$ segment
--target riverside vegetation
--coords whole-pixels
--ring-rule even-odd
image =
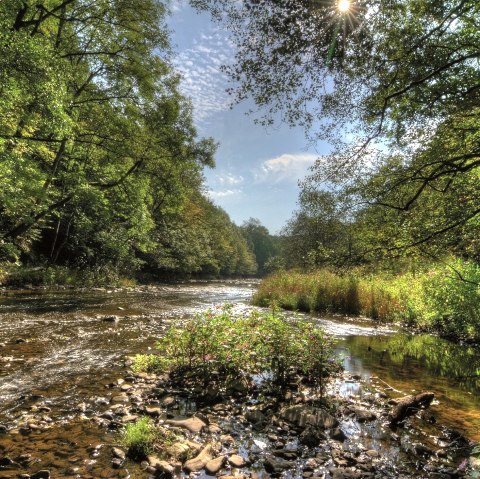
[[[397,275],[374,273],[369,274],[356,269],[338,273],[326,268],[310,272],[301,272],[295,271],[279,272],[263,280],[254,297],[254,303],[264,307],[274,302],[280,307],[291,310],[350,315],[360,315],[380,321],[393,322],[400,322],[406,326],[433,332],[452,338],[476,341],[480,341],[480,268],[477,264],[458,260],[455,265],[457,273],[462,275],[461,281],[450,266],[436,266],[421,272],[413,273],[409,272]]]

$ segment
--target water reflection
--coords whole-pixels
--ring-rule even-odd
[[[480,380],[478,376],[480,369],[480,355],[474,347],[454,344],[436,337],[421,335],[411,335],[399,333],[391,336],[348,336],[338,342],[338,353],[342,354],[345,368],[353,373],[366,377],[373,375],[380,377],[383,382],[398,390],[407,394],[424,390],[434,391],[440,403],[433,408],[440,420],[460,430],[473,439],[480,440]]]

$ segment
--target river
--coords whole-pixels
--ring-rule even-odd
[[[125,356],[147,352],[171,322],[207,308],[233,302],[240,309],[250,308],[248,304],[257,283],[253,281],[233,281],[193,282],[177,285],[103,289],[5,290],[0,291],[0,426],[9,429],[22,420],[28,422],[28,412],[43,407],[49,421],[64,424],[61,431],[56,427],[36,435],[20,430],[18,434],[0,434],[0,452],[29,454],[34,458],[42,451],[42,465],[63,470],[81,460],[80,450],[87,450],[91,461],[92,449],[105,442],[104,433],[83,421],[83,412],[107,401],[107,386],[124,372]],[[409,335],[394,327],[382,326],[366,320],[333,317],[312,318],[337,338],[337,352],[347,370],[373,382],[378,381],[401,394],[429,390],[434,392],[437,400],[432,409],[439,422],[458,431],[470,440],[480,440],[480,382],[477,376],[480,372],[480,356],[474,348],[456,345],[431,336]],[[356,394],[359,386],[344,384],[341,390],[346,394]],[[115,314],[119,321],[109,322],[102,319]],[[70,477],[74,474],[58,474],[53,477]],[[109,443],[116,441],[113,435]]]

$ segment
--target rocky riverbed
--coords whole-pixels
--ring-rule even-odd
[[[392,477],[468,477],[466,470],[471,447],[463,437],[444,426],[461,431],[468,438],[480,437],[476,425],[479,419],[476,383],[458,384],[457,374],[467,375],[477,366],[475,352],[466,348],[439,343],[437,338],[417,343],[420,337],[401,337],[379,325],[346,318],[318,318],[319,323],[339,339],[338,349],[347,372],[332,379],[327,393],[329,406],[325,408],[304,383],[291,388],[281,400],[258,388],[225,394],[208,404],[200,401],[198,392],[169,378],[146,375],[134,375],[125,364],[125,354],[146,353],[171,324],[214,305],[230,302],[245,308],[255,285],[248,282],[219,282],[117,289],[6,292],[0,303],[0,478],[94,478],[143,479],[157,475],[156,465],[122,457],[127,450],[120,440],[126,425],[145,415],[179,438],[173,442],[187,442],[188,450],[178,459],[159,450],[153,455],[170,462],[176,474],[206,478],[206,468],[192,474],[183,465],[210,444],[209,454],[222,465],[218,475],[305,477]],[[338,426],[319,430],[318,444],[299,442],[305,428],[280,414],[283,409],[295,406],[315,407],[326,411],[338,422]],[[430,408],[409,418],[395,430],[389,427],[389,415],[395,406],[390,401],[413,391],[434,390],[436,399]],[[206,424],[196,433],[167,422],[197,417]],[[270,472],[271,460],[290,463],[283,472]],[[231,455],[239,455],[247,462],[239,468],[227,461]],[[231,436],[234,442],[222,443],[222,436]],[[399,347],[408,346],[406,353]]]
[[[421,409],[392,429],[390,422],[398,395],[382,382],[362,384],[362,378],[344,373],[330,380],[326,396],[322,400],[299,380],[280,396],[263,389],[262,384],[248,384],[240,380],[229,385],[223,393],[192,388],[189,381],[146,373],[134,374],[127,370],[123,377],[105,385],[105,395],[74,406],[69,417],[55,419],[46,397],[29,397],[29,409],[20,409],[14,422],[0,426],[0,477],[30,479],[73,477],[88,479],[175,477],[266,478],[270,477],[339,479],[344,478],[449,478],[468,477],[463,459],[469,456],[469,444],[464,438],[435,423],[435,416],[427,409]],[[122,443],[122,429],[144,416],[150,417],[166,440],[158,442],[147,456],[130,458],[128,449]],[[90,430],[95,441],[78,443],[74,454],[72,448],[80,428]],[[355,385],[357,394],[344,394],[347,385]],[[97,442],[100,429],[102,441]]]

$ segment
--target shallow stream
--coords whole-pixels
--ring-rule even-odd
[[[53,477],[73,477],[80,464],[90,461],[92,473],[81,477],[102,477],[101,470],[109,464],[110,456],[100,451],[119,439],[115,431],[110,434],[86,419],[89,413],[108,404],[112,393],[107,386],[125,373],[124,356],[148,351],[171,322],[210,307],[219,307],[225,303],[233,303],[239,308],[246,308],[256,285],[255,281],[224,281],[220,282],[194,282],[177,285],[111,289],[87,289],[0,291],[0,426],[8,430],[23,422],[28,423],[30,411],[44,410],[47,423],[51,421],[55,426],[45,431],[33,431],[20,428],[17,434],[0,434],[0,458],[3,452],[11,456],[30,455],[28,461],[38,463],[38,468],[56,471]],[[470,440],[480,440],[480,355],[474,348],[456,345],[431,336],[409,335],[392,327],[386,327],[364,320],[335,317],[314,319],[338,338],[337,352],[347,370],[400,394],[432,390],[438,400],[431,408],[438,421],[458,431]],[[339,386],[343,395],[361,394],[359,383],[346,383]],[[109,315],[118,315],[118,321],[111,322],[101,319]],[[4,472],[2,477],[18,477],[18,472]],[[124,469],[116,477],[127,477]]]

